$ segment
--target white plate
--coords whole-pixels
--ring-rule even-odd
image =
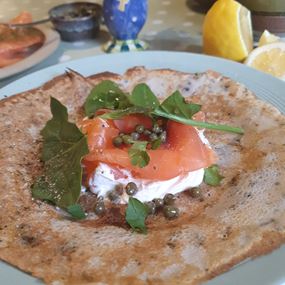
[[[128,68],[135,66],[143,65],[149,68],[171,68],[177,70],[188,72],[200,72],[212,69],[246,85],[250,89],[259,97],[273,104],[285,114],[285,98],[284,94],[285,86],[285,82],[260,72],[256,71],[241,64],[217,58],[195,54],[171,52],[145,52],[95,56],[90,58],[86,58],[53,66],[29,75],[16,81],[0,90],[0,98],[24,91],[41,85],[55,76],[63,73],[67,67],[71,68],[81,73],[86,76],[99,72],[108,71],[122,73]],[[208,282],[207,285],[285,285],[285,246],[270,254],[245,263],[236,267],[230,271]],[[0,284],[10,284],[31,285],[42,284],[41,282],[4,263],[0,263]]]
[[[40,30],[44,33],[45,37],[45,41],[42,47],[37,50],[29,56],[20,61],[13,64],[0,69],[0,79],[3,79],[21,72],[27,69],[28,69],[44,60],[56,50],[60,42],[60,37],[58,33],[54,30],[47,28],[37,28]]]

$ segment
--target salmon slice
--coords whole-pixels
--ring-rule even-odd
[[[166,126],[167,136],[167,141],[157,149],[147,151],[150,157],[150,162],[146,167],[140,168],[131,164],[128,152],[128,147],[117,148],[113,146],[112,139],[125,129],[131,124],[130,119],[130,115],[118,121],[111,121],[98,118],[83,121],[81,125],[83,131],[87,136],[88,143],[90,152],[83,160],[87,173],[90,174],[95,170],[99,162],[106,163],[113,167],[118,167],[131,171],[133,176],[137,178],[155,180],[167,180],[186,173],[210,166],[216,161],[216,156],[212,149],[203,143],[199,136],[197,128],[172,121],[168,121]],[[150,122],[148,117],[140,115],[133,122],[132,132],[137,123],[143,124],[143,122]]]

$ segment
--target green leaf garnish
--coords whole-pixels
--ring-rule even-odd
[[[146,150],[148,142],[144,141],[135,141],[131,147],[129,148],[128,153],[132,164],[141,168],[142,168],[149,164],[150,158]]]
[[[193,103],[187,103],[179,91],[175,92],[167,98],[160,104],[151,90],[146,84],[139,84],[134,89],[131,96],[129,96],[122,91],[116,84],[110,81],[103,81],[93,89],[90,95],[89,95],[85,104],[85,111],[87,116],[93,116],[97,110],[101,108],[108,108],[106,109],[116,110],[105,114],[100,117],[107,119],[119,119],[127,115],[138,113],[143,113],[151,117],[155,116],[164,118],[188,125],[204,128],[240,134],[244,133],[243,129],[238,127],[234,127],[226,125],[216,124],[206,122],[196,121],[192,119],[193,115],[201,110],[201,105]]]
[[[201,109],[201,105],[200,105],[193,103],[186,103],[185,99],[178,90],[171,95],[163,101],[159,108],[161,111],[166,113],[167,114],[173,114],[173,115],[188,119],[191,119],[194,114],[198,113]]]
[[[49,120],[44,128],[41,132],[44,140],[43,144],[42,157],[44,164],[43,174],[37,178],[32,188],[32,194],[35,198],[49,201],[58,206],[66,210],[70,206],[76,204],[80,194],[81,188],[82,172],[81,161],[82,157],[88,153],[88,147],[86,138],[83,133],[79,130],[75,124],[68,122],[68,116],[66,107],[62,105],[59,101],[52,97],[50,105],[53,118]]]
[[[224,178],[223,176],[219,174],[219,169],[217,165],[212,165],[212,166],[205,169],[204,178],[204,182],[209,185],[213,186],[217,186],[220,185],[221,180]]]
[[[114,120],[119,119],[125,116],[132,114],[147,114],[147,110],[144,110],[146,109],[139,107],[133,106],[125,109],[119,110],[117,110],[105,113],[102,115],[100,115],[101,118],[106,119],[112,119]]]
[[[72,205],[67,208],[67,212],[75,219],[82,220],[80,219],[84,219],[86,218],[85,213],[81,206],[79,204],[76,204]]]
[[[159,138],[155,140],[151,143],[151,149],[154,150],[158,149],[162,143],[161,139]]]
[[[138,84],[134,89],[130,98],[131,101],[135,106],[144,108],[146,109],[153,110],[156,108],[161,104],[155,95],[151,90],[145,83],[140,83],[142,84]]]
[[[148,211],[147,206],[138,200],[138,199],[130,197],[126,211],[126,220],[133,230],[146,234],[147,233],[147,229],[145,224],[145,220],[148,215]]]
[[[131,106],[128,95],[123,92],[118,86],[117,84],[109,80],[105,80],[100,83],[93,88],[86,101],[84,105],[86,115],[89,117],[95,114],[97,110],[102,109],[109,109],[113,110],[120,109],[124,109]]]

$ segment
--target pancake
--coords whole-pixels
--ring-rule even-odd
[[[279,247],[285,240],[285,118],[277,109],[255,97],[246,87],[213,71],[196,74],[189,74],[171,70],[148,70],[142,67],[136,67],[121,75],[110,73],[104,73],[85,78],[71,71],[50,81],[42,87],[7,98],[0,101],[0,130],[2,135],[0,153],[0,259],[43,280],[47,284],[129,284],[133,285],[148,284],[182,284],[198,284],[226,271],[243,260],[265,254]],[[72,221],[52,206],[32,199],[30,189],[35,177],[41,173],[42,165],[39,158],[42,145],[40,130],[51,117],[49,103],[51,95],[68,107],[69,115],[74,122],[79,121],[83,117],[82,106],[92,86],[105,79],[110,79],[118,83],[123,90],[130,91],[137,83],[146,82],[160,99],[178,89],[185,97],[203,105],[202,111],[206,112],[208,121],[242,127],[246,131],[243,136],[227,133],[206,130],[205,134],[219,157],[218,164],[225,179],[219,187],[202,186],[203,199],[193,199],[186,193],[180,194],[176,204],[182,213],[178,218],[169,222],[161,214],[147,219],[148,235],[133,233],[126,224],[121,209],[114,208],[102,219],[90,213],[85,221]]]

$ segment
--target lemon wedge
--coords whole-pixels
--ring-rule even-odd
[[[262,46],[268,44],[280,41],[280,38],[277,36],[271,33],[267,30],[265,30],[261,36],[258,43],[258,46]]]
[[[279,78],[285,81],[285,42],[277,42],[275,43],[268,44],[257,48],[252,51],[245,62],[245,64],[249,66],[270,74]]]
[[[250,11],[239,3],[233,0],[218,0],[211,8],[208,12],[205,18],[203,28],[203,47],[206,54],[222,57],[238,61],[243,61],[248,55],[253,48],[253,37]]]

